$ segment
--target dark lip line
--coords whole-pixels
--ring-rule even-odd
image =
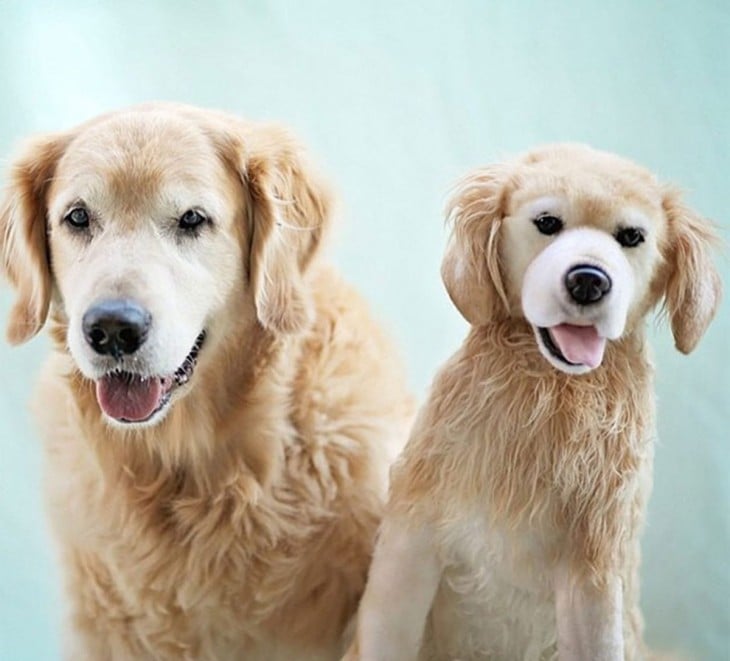
[[[184,385],[188,381],[192,374],[197,363],[197,358],[207,336],[207,332],[204,328],[198,335],[190,351],[182,363],[173,374],[177,386]]]
[[[159,405],[147,418],[140,420],[131,420],[124,418],[114,418],[119,422],[126,424],[137,424],[146,422],[150,420],[158,413],[162,410],[169,404],[171,397],[171,391],[163,396]]]
[[[574,363],[568,360],[562,353],[553,340],[548,329],[545,327],[537,327],[539,335],[548,351],[557,359],[568,365],[580,367],[582,363]]]
[[[179,367],[175,371],[172,376],[174,386],[167,392],[163,396],[158,407],[147,417],[141,420],[131,420],[124,418],[113,418],[118,422],[126,424],[137,424],[144,423],[150,420],[168,405],[171,399],[172,392],[177,388],[187,383],[192,375],[197,361],[198,356],[207,336],[207,330],[204,328],[198,335],[190,351]],[[179,380],[183,377],[179,376],[187,365],[191,365],[190,370],[184,381]],[[115,373],[115,370],[110,370],[104,376]],[[136,373],[126,371],[130,374],[137,375]],[[160,377],[145,377],[148,378],[162,378]]]

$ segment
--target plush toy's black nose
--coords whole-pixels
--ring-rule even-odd
[[[135,302],[127,299],[113,299],[99,302],[87,310],[82,319],[82,328],[85,339],[94,351],[102,355],[110,355],[117,358],[133,353],[146,341],[151,321],[151,314]]]
[[[588,305],[596,303],[609,293],[612,286],[612,282],[608,274],[598,267],[587,265],[579,265],[570,269],[565,276],[565,285],[572,299],[577,303],[581,305]]]

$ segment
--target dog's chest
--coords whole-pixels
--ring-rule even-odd
[[[520,658],[529,661],[544,661],[555,656],[555,621],[551,571],[547,559],[547,545],[553,534],[547,527],[507,531],[490,526],[482,513],[473,513],[459,521],[443,527],[438,542],[445,569],[430,613],[422,659],[458,658],[466,661],[472,659],[507,659]]]
[[[328,629],[336,630],[339,623],[330,615],[351,607],[340,602],[353,598],[346,594],[332,606],[313,598],[309,608],[296,610],[287,606],[299,595],[326,589],[334,573],[320,569],[321,561],[311,550],[311,539],[332,523],[303,505],[296,509],[272,496],[235,512],[234,502],[172,499],[153,508],[131,506],[127,497],[101,488],[91,480],[85,485],[76,484],[73,517],[52,493],[59,515],[74,522],[64,526],[61,535],[67,550],[64,557],[74,575],[75,609],[94,615],[99,631],[119,628],[118,621],[126,621],[125,634],[130,649],[175,649],[179,655],[172,658],[203,660],[233,658],[274,661],[298,658],[315,660],[336,658],[340,651],[338,637],[332,634],[326,641]],[[326,626],[311,626],[313,631],[322,631],[322,640],[311,646],[306,641],[307,624],[301,617],[314,623],[320,618],[330,621]],[[279,621],[291,635],[273,630]]]

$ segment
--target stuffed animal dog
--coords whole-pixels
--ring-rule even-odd
[[[616,156],[573,144],[538,149],[516,160],[475,171],[459,183],[447,214],[454,228],[441,272],[450,298],[472,327],[463,345],[438,373],[404,452],[393,471],[390,500],[360,611],[356,640],[347,658],[371,661],[421,659],[507,659],[579,661],[610,661],[643,658],[642,621],[638,603],[639,534],[650,484],[655,429],[652,369],[644,333],[644,318],[664,300],[678,350],[690,353],[710,323],[719,301],[721,286],[709,254],[714,235],[709,224],[684,206],[675,190],[662,186],[649,172]]]

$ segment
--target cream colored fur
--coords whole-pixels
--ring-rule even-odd
[[[484,660],[634,661],[645,657],[639,603],[639,536],[650,486],[655,427],[652,367],[644,332],[644,318],[663,300],[669,312],[677,347],[686,353],[695,346],[715,313],[721,285],[708,253],[714,238],[709,224],[687,209],[674,191],[659,184],[648,172],[621,158],[579,146],[563,145],[536,150],[514,161],[477,170],[458,185],[448,212],[453,228],[442,271],[449,296],[471,324],[467,339],[436,376],[404,452],[393,469],[390,497],[359,615],[356,639],[346,657],[349,661]],[[525,288],[540,288],[549,302],[546,314],[562,309],[562,317],[549,322],[606,323],[610,337],[601,365],[578,375],[545,359],[529,317],[541,310],[538,291],[528,292],[535,309],[524,309]],[[593,310],[570,304],[556,287],[570,265],[587,259],[598,261],[619,280],[618,288]],[[614,239],[621,227],[637,225],[645,232],[643,244],[622,248]],[[565,227],[551,237],[537,231],[534,220],[543,211],[560,217]],[[541,277],[529,276],[534,265]]]
[[[101,117],[68,132],[36,138],[15,162],[0,218],[0,246],[4,269],[19,293],[7,331],[12,342],[25,341],[43,326],[49,313],[53,352],[45,367],[34,407],[44,439],[46,503],[60,551],[68,601],[65,658],[70,661],[169,660],[317,661],[338,658],[364,585],[385,492],[388,468],[406,438],[412,410],[398,357],[357,294],[317,257],[331,218],[329,194],[286,131],[188,107],[153,104]],[[130,366],[151,374],[171,372],[182,361],[203,326],[208,334],[190,383],[174,391],[169,407],[143,424],[122,424],[102,415],[93,384],[112,364],[84,343],[80,319],[89,305],[108,296],[134,297],[154,312],[150,339]],[[191,206],[204,207],[214,220],[197,238],[179,234],[176,218]],[[70,229],[63,216],[81,201],[92,210],[92,227],[87,233]]]

